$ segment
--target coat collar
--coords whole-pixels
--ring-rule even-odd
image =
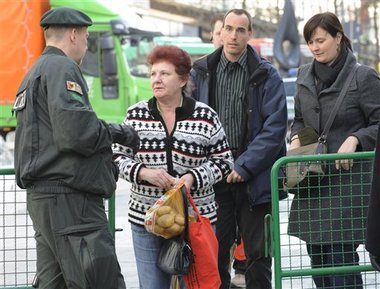
[[[63,56],[67,56],[62,50],[57,47],[53,46],[46,46],[42,54],[44,55],[47,54],[57,54]]]
[[[194,111],[196,101],[192,98],[184,96],[183,97],[183,102],[181,107],[177,107],[176,110],[176,117],[177,121],[185,120],[186,119],[192,115]],[[148,107],[151,114],[154,118],[158,118],[160,117],[160,113],[157,108],[157,100],[154,96],[148,101]]]
[[[330,87],[323,90],[323,93],[327,93],[339,91],[341,90],[343,86],[348,74],[353,68],[357,61],[353,53],[349,51],[344,65],[336,80]],[[299,85],[304,86],[316,93],[315,80],[314,74],[312,70],[313,65],[310,63],[303,66],[299,69],[299,73],[297,77],[296,83]]]

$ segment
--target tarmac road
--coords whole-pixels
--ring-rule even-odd
[[[133,249],[132,239],[130,227],[130,224],[127,219],[128,208],[129,192],[129,183],[123,180],[119,180],[117,185],[116,196],[116,228],[123,230],[116,232],[115,236],[116,248],[117,254],[121,268],[126,284],[127,289],[138,289],[139,285]]]

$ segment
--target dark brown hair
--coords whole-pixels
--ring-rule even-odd
[[[233,13],[237,15],[246,15],[246,18],[247,16],[249,22],[248,25],[248,31],[252,31],[252,18],[249,12],[244,9],[232,9],[228,11],[227,11],[223,18],[223,28],[225,23],[225,19],[229,14]]]
[[[214,32],[216,22],[220,21],[223,22],[224,18],[224,14],[218,13],[220,14],[217,14],[212,17],[210,25],[211,25],[211,32]]]
[[[307,44],[309,42],[314,32],[318,27],[323,29],[327,31],[331,36],[335,38],[339,32],[342,36],[342,40],[340,44],[340,51],[343,51],[343,48],[346,47],[352,50],[351,42],[349,38],[345,34],[341,23],[338,18],[334,13],[328,12],[323,12],[325,13],[320,13],[313,16],[308,20],[304,27],[303,34],[304,38]]]

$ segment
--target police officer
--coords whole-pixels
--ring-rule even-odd
[[[89,102],[86,84],[79,67],[87,49],[88,26],[92,25],[92,21],[85,13],[69,8],[57,8],[46,12],[42,17],[40,23],[44,30],[46,48],[23,80],[19,88],[14,106],[17,118],[15,149],[15,162],[17,185],[26,189],[28,211],[34,225],[37,250],[37,275],[40,289],[77,288],[97,288],[101,289],[126,288],[115,251],[114,241],[109,230],[103,199],[111,196],[116,187],[118,172],[112,161],[111,145],[114,141],[133,148],[138,147],[138,138],[132,127],[108,124],[98,119]]]

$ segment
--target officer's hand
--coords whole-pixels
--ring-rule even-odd
[[[123,124],[109,124],[109,126],[110,132],[113,138],[113,143],[118,143],[124,146],[130,147],[133,151],[134,155],[138,151],[140,143],[139,137],[136,131],[130,126]]]

